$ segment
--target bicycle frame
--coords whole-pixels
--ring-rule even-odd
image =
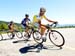
[[[30,28],[28,32],[30,38],[31,34],[33,34],[34,30],[35,32],[34,28]]]
[[[56,22],[55,26],[54,23],[50,25],[49,24],[45,26],[47,30],[46,33],[46,37],[50,31],[51,32],[53,24],[54,26],[55,28],[57,24]]]
[[[54,25],[54,23],[50,25],[45,26],[44,24],[45,28],[46,26],[47,30],[46,35],[50,32],[49,31],[53,30],[52,29],[53,24]],[[34,28],[33,28],[28,29],[32,31],[28,32],[30,33],[29,36],[29,38],[34,31],[35,31]],[[56,27],[57,23],[56,23],[54,27]]]

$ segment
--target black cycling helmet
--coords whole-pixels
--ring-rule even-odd
[[[15,22],[11,21],[10,21],[11,24]]]
[[[27,17],[29,17],[29,15],[27,14],[24,15]]]

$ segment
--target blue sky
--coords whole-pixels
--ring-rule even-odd
[[[49,19],[54,20],[59,22],[59,24],[75,24],[75,0],[0,0],[0,20],[7,21],[11,21],[12,19],[15,23],[16,22],[20,23],[24,17],[24,16],[27,12],[30,16],[31,21],[34,15],[39,13],[39,8],[41,7],[45,7],[46,9],[46,15]]]

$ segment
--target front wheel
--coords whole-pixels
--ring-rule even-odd
[[[25,32],[22,33],[24,40],[28,40],[30,37],[29,33]]]
[[[41,38],[41,33],[38,31],[34,31],[33,34],[34,41],[38,43],[43,43],[42,36]]]
[[[17,32],[16,35],[18,38],[22,38],[23,37],[21,32]]]
[[[62,34],[59,32],[55,30],[51,30],[51,32],[49,34],[49,38],[50,40],[55,46],[60,47],[64,45],[65,41],[65,40]]]

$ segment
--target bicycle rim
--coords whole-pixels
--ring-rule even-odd
[[[9,38],[10,36],[10,40],[12,37],[13,39],[15,35],[9,32],[7,34]]]
[[[24,40],[28,40],[30,37],[28,33],[26,32],[24,32],[22,33]]]
[[[35,31],[33,34],[34,41],[38,43],[43,43],[42,36],[41,38],[41,33],[39,31]]]
[[[17,32],[16,35],[18,38],[22,38],[23,37],[21,32]]]
[[[3,37],[1,33],[0,36],[0,41],[3,40]]]
[[[56,46],[60,47],[64,45],[65,41],[63,35],[59,32],[55,30],[51,30],[51,32],[49,34],[49,38],[52,43]]]

